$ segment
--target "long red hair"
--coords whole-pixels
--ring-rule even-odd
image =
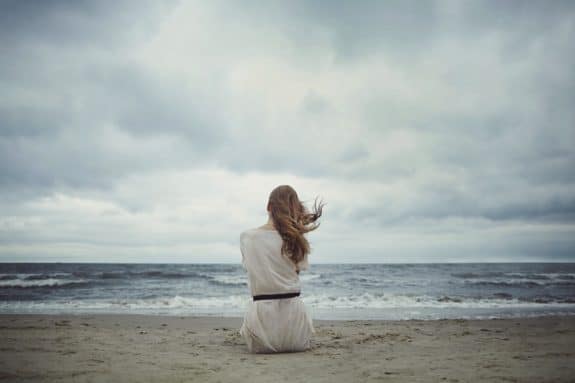
[[[275,227],[283,239],[281,253],[286,255],[296,264],[303,260],[306,254],[310,253],[310,245],[304,234],[317,229],[321,225],[317,221],[321,216],[324,203],[317,204],[317,197],[315,202],[314,200],[313,212],[309,212],[308,210],[300,200],[295,190],[290,185],[280,185],[270,193],[267,207],[273,221]]]

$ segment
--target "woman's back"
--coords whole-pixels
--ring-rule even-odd
[[[298,274],[299,270],[308,269],[307,256],[296,266],[291,259],[286,256],[281,254],[282,238],[276,230],[271,230],[259,228],[243,231],[240,236],[240,243],[242,255],[242,263],[248,274],[248,280],[251,292],[253,296],[266,294],[274,294],[300,291],[300,284]]]
[[[299,270],[306,269],[308,265],[307,256],[296,265],[286,256],[281,253],[282,238],[277,231],[258,228],[243,231],[240,236],[240,245],[242,256],[242,263],[247,272],[250,292],[257,300],[250,301],[240,332],[244,338],[250,351],[258,353],[277,352],[302,351],[310,347],[311,336],[315,333],[311,319],[307,313],[303,302],[299,296],[286,297],[278,299],[269,299],[269,295],[274,295],[300,292]]]

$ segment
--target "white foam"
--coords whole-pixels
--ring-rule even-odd
[[[172,297],[145,299],[79,300],[29,301],[10,301],[0,302],[0,310],[11,311],[16,309],[29,310],[45,310],[50,311],[55,310],[98,309],[96,310],[107,309],[116,310],[114,309],[141,310],[145,312],[163,309],[173,309],[186,308],[193,312],[194,309],[212,309],[216,308],[231,309],[244,309],[250,298],[249,296],[231,296],[219,298],[207,298],[186,297],[177,295]]]
[[[575,281],[566,279],[561,279],[556,277],[551,279],[542,279],[520,278],[505,278],[485,279],[481,279],[461,280],[460,282],[465,284],[474,285],[491,285],[498,286],[496,285],[507,286],[515,286],[519,287],[528,288],[531,286],[540,286],[555,285],[568,284],[575,283]]]
[[[218,283],[226,285],[238,286],[243,285],[247,285],[247,277],[244,275],[214,275],[216,276],[212,276],[212,279]]]
[[[62,300],[56,301],[14,301],[0,302],[0,310],[7,311],[29,310],[40,311],[65,310],[74,311],[81,309],[109,310],[113,312],[119,310],[154,312],[173,309],[187,312],[204,311],[222,312],[227,311],[243,311],[252,298],[248,295],[234,295],[223,297],[190,297],[178,295],[172,297],[141,299]],[[365,293],[360,295],[345,296],[309,295],[302,298],[305,304],[317,309],[333,309],[337,310],[360,309],[440,309],[448,308],[457,309],[518,309],[535,308],[539,309],[550,308],[575,308],[575,303],[540,303],[519,301],[515,299],[485,299],[467,300],[459,302],[450,301],[438,302],[437,297],[397,295],[374,295]]]
[[[321,274],[305,273],[301,274],[300,273],[299,277],[301,281],[309,281],[317,279],[321,277]]]
[[[317,308],[326,309],[364,309],[403,308],[505,308],[514,308],[575,307],[575,303],[560,303],[556,302],[544,303],[528,302],[515,299],[468,299],[460,301],[446,300],[448,301],[440,301],[435,297],[430,296],[388,295],[375,295],[368,293],[364,293],[359,295],[343,296],[313,295],[302,297],[305,303]]]
[[[27,280],[18,279],[10,280],[0,280],[0,287],[19,287],[23,288],[34,287],[47,287],[62,286],[71,284],[75,284],[88,282],[87,280],[79,279],[69,280],[71,279],[65,279],[47,278],[49,279]]]

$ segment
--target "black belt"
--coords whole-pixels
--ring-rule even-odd
[[[273,294],[259,295],[253,296],[253,300],[255,301],[259,300],[274,299],[278,299],[295,297],[300,295],[300,292],[290,292],[292,293]]]

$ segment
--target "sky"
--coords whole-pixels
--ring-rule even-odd
[[[318,230],[306,234],[311,246],[310,263],[541,262],[575,261],[575,54],[575,2],[565,1],[28,1],[0,1],[0,262],[113,262],[240,263],[239,234],[266,222],[268,194],[278,185],[291,185],[309,209],[316,199],[326,202]]]

